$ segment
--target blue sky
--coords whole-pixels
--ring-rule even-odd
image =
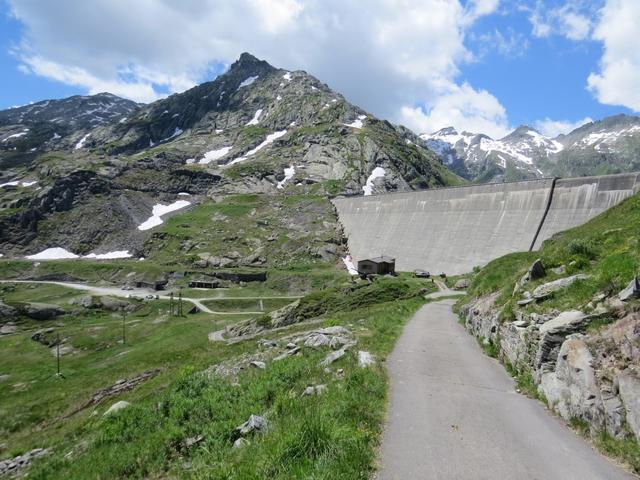
[[[534,126],[553,136],[586,121],[620,113],[632,114],[640,109],[640,57],[632,46],[637,44],[634,25],[640,24],[640,1],[631,0],[371,0],[365,5],[355,0],[192,0],[179,6],[161,0],[137,3],[120,0],[57,0],[0,0],[0,109],[44,99],[105,91],[146,102],[186,89],[220,73],[245,50],[282,68],[307,70],[357,104],[379,116],[423,132],[449,126],[501,136],[522,123]]]

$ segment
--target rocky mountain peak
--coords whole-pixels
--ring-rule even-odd
[[[228,71],[224,75],[224,77],[236,79],[239,78],[241,82],[254,77],[259,78],[277,70],[266,61],[257,58],[249,53],[245,52],[240,55],[240,56],[230,67]]]
[[[532,133],[537,135],[541,135],[537,130],[525,124],[519,126],[512,132],[502,139],[505,140],[511,138],[521,138],[524,136],[531,136]]]

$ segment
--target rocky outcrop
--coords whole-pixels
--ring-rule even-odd
[[[26,303],[22,308],[23,313],[30,318],[37,320],[47,320],[66,314],[65,310],[57,305],[38,303]]]
[[[605,429],[605,419],[603,402],[593,366],[593,358],[587,346],[581,338],[569,338],[562,343],[557,359],[557,364],[553,370],[542,374],[539,389],[545,396],[552,408],[567,421],[577,417],[588,421],[592,428],[597,431]],[[614,430],[616,425],[611,425]],[[620,424],[616,420],[615,424]]]
[[[640,314],[616,309],[614,314],[623,316],[617,320],[606,309],[590,314],[577,310],[548,314],[530,313],[517,308],[513,317],[503,315],[496,303],[499,294],[493,293],[476,299],[460,308],[466,328],[476,336],[497,346],[499,359],[519,372],[530,372],[541,395],[547,400],[549,407],[567,421],[579,419],[588,423],[593,434],[602,430],[617,438],[623,438],[629,430],[640,440]],[[590,324],[611,320],[610,325],[590,330]],[[603,300],[604,295],[598,295],[599,302]]]

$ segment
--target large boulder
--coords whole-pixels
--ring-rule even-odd
[[[626,301],[640,297],[640,281],[638,277],[634,277],[630,282],[627,287],[618,294],[618,298],[622,301]]]
[[[100,297],[98,301],[102,308],[109,311],[134,311],[137,306],[133,304],[124,300],[118,299],[111,297]]]
[[[122,400],[113,404],[107,409],[103,415],[103,416],[107,416],[124,409],[130,406],[130,403],[126,401]]]
[[[30,318],[37,320],[48,320],[64,314],[66,313],[64,309],[57,305],[40,303],[28,303],[23,306],[24,314]]]
[[[582,274],[579,274],[563,278],[547,283],[540,285],[534,289],[532,294],[533,298],[537,299],[541,299],[545,298],[558,291],[567,287],[575,282],[579,280],[585,280],[591,277],[588,275]]]
[[[93,297],[89,295],[85,295],[87,296],[83,296],[75,298],[69,301],[69,304],[74,305],[80,306],[87,309],[95,307],[96,305],[94,304]]]
[[[469,279],[464,278],[457,281],[454,286],[454,289],[458,290],[462,290],[467,288],[470,286],[470,282]]]
[[[535,280],[542,278],[546,275],[546,272],[541,259],[537,259],[531,266],[528,270],[526,274],[520,279],[519,284],[524,285],[530,281]]]

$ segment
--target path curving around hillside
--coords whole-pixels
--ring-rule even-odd
[[[538,402],[516,393],[513,381],[499,363],[483,354],[474,338],[465,331],[451,310],[454,300],[440,300],[423,306],[409,322],[387,361],[387,367],[391,380],[390,410],[381,448],[381,466],[376,480],[467,479],[509,479],[616,480],[637,478],[618,467],[594,450]]]
[[[158,296],[159,299],[167,300],[172,298],[167,294],[159,295],[157,291],[147,289],[137,288],[129,290],[123,290],[117,287],[92,286],[87,284],[70,282],[50,281],[22,280],[0,280],[0,283],[50,284],[87,292],[93,295],[100,296],[110,296],[122,298],[143,298],[149,295]],[[237,312],[231,311],[214,311],[207,307],[203,302],[210,300],[249,300],[272,299],[297,299],[301,297],[297,296],[263,296],[219,297],[206,297],[200,298],[182,297],[182,300],[192,304],[204,313],[220,315],[252,315],[263,314],[264,312],[241,311]],[[174,300],[177,300],[178,296],[174,293]]]

